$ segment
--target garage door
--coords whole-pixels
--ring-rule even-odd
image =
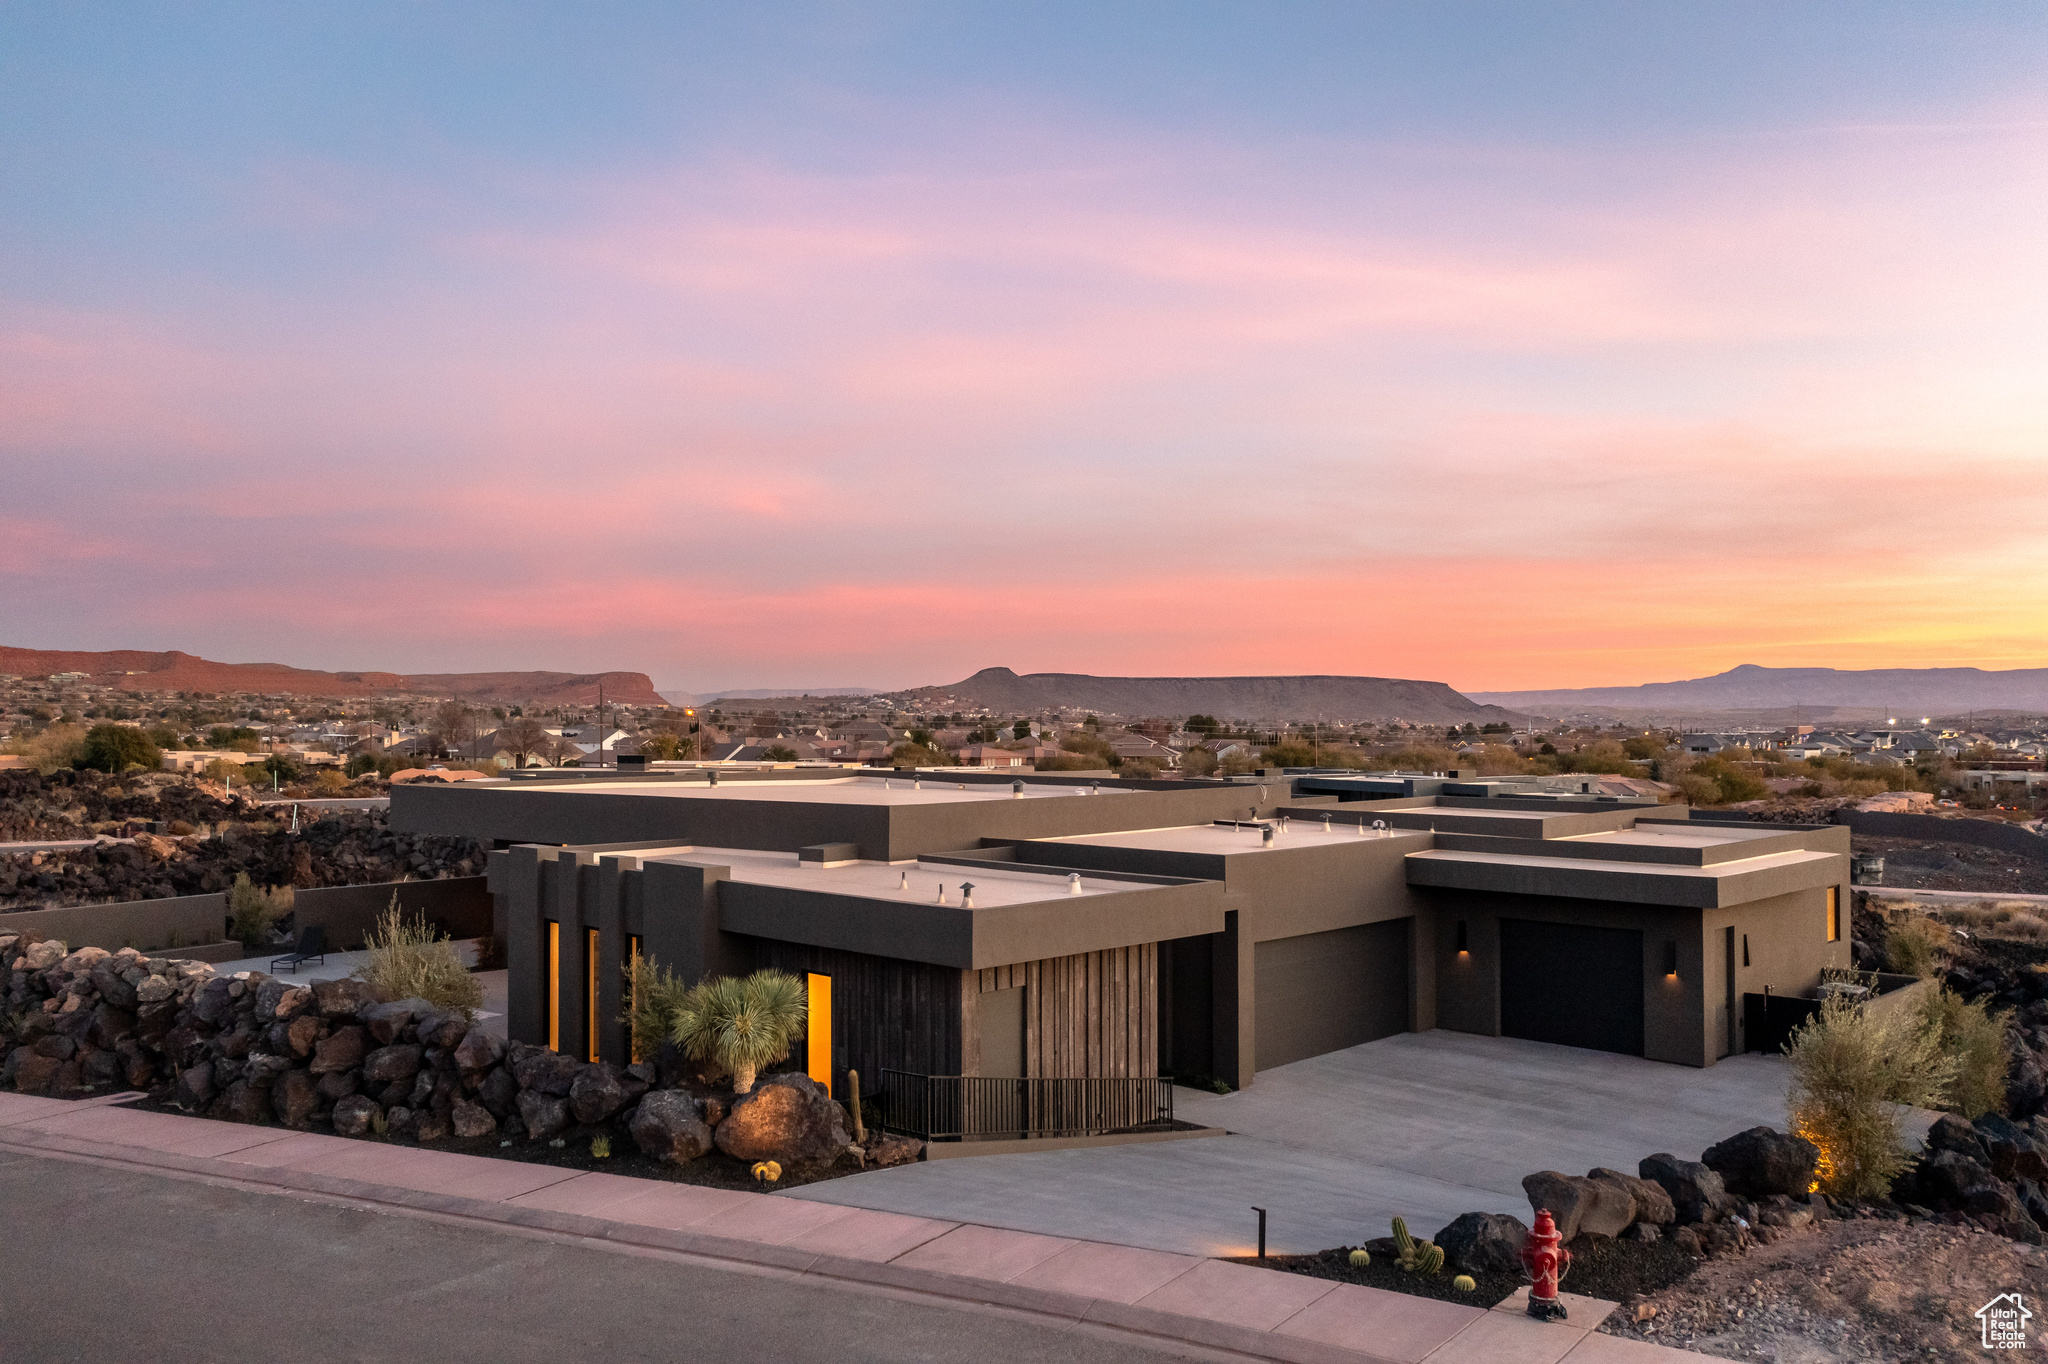
[[[1643,952],[1641,931],[1503,919],[1501,923],[1501,1032],[1505,1036],[1639,1056],[1643,1054]]]
[[[1410,918],[1257,943],[1255,947],[1256,1068],[1262,1070],[1406,1031],[1408,1024]]]

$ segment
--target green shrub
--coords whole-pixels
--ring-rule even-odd
[[[229,935],[252,951],[259,951],[269,943],[275,924],[293,909],[295,895],[291,886],[275,887],[264,890],[254,887],[247,873],[239,873],[228,894]]]
[[[352,973],[386,1000],[420,998],[439,1008],[459,1011],[470,1019],[483,1002],[481,983],[471,973],[452,940],[439,934],[421,917],[409,922],[403,918],[395,891],[388,908],[365,938],[367,960]]]
[[[1911,1010],[1873,1011],[1840,994],[1830,994],[1818,1014],[1794,1032],[1786,1047],[1792,1079],[1788,1103],[1793,1128],[1822,1149],[1817,1184],[1831,1194],[1858,1198],[1882,1197],[1909,1160],[1898,1130],[1896,1105],[1937,1107],[1946,1099],[1957,1072],[1956,1061],[1942,1050],[1939,1035]]]
[[[118,774],[133,765],[156,771],[161,765],[161,751],[140,729],[132,726],[107,723],[94,725],[85,736],[82,757],[78,760],[80,767]]]
[[[1918,1010],[1922,1026],[1933,1033],[1942,1052],[1953,1061],[1957,1070],[1942,1106],[1971,1120],[2004,1107],[2009,1059],[2005,1044],[2007,1013],[1991,1011],[1989,998],[1973,1002],[1940,985],[1926,994]]]
[[[803,1036],[808,1020],[808,993],[805,982],[782,972],[766,968],[744,978],[720,977],[705,981],[689,990],[675,1013],[670,1036],[691,1059],[710,1060],[733,1076],[735,1093],[750,1093],[758,1068],[786,1056],[792,1043]]]
[[[672,1034],[677,1016],[689,992],[685,982],[649,957],[635,956],[624,965],[626,1008],[622,1019],[630,1028],[633,1059],[639,1061],[653,1056],[660,1044]]]

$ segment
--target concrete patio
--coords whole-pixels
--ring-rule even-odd
[[[1386,1235],[1391,1216],[1404,1214],[1419,1233],[1431,1233],[1466,1210],[1530,1215],[1520,1180],[1535,1169],[1634,1168],[1643,1156],[1664,1150],[1695,1159],[1706,1146],[1750,1125],[1783,1125],[1786,1072],[1780,1057],[1735,1056],[1704,1070],[1546,1044],[1435,1031],[1404,1034],[1259,1073],[1254,1087],[1228,1096],[1176,1089],[1177,1117],[1230,1130],[1229,1136],[1156,1144],[926,1162],[791,1191],[792,1197],[1201,1255],[1249,1254],[1257,1226],[1252,1205],[1267,1207],[1269,1248],[1277,1253],[1309,1252]]]

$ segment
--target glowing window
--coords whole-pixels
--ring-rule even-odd
[[[599,935],[596,929],[587,929],[585,936],[586,960],[587,1024],[586,1039],[587,1061],[598,1062],[598,977]]]
[[[832,1088],[832,982],[828,975],[808,974],[808,1017],[807,1021],[808,1055],[807,1072],[810,1078],[825,1086],[829,1092]]]
[[[560,927],[557,921],[548,921],[548,958],[547,981],[548,1005],[548,1043],[550,1050],[560,1050]]]
[[[1830,942],[1840,941],[1841,935],[1839,887],[1828,887],[1826,891],[1827,902],[1826,907],[1826,940]]]

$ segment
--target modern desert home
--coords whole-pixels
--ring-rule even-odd
[[[1206,1075],[1249,1086],[1258,1071],[1406,1030],[1444,1028],[1614,1051],[1697,1067],[1744,1048],[1743,996],[1810,994],[1828,967],[1847,967],[1848,829],[1710,819],[1645,802],[1435,783],[1426,795],[1380,778],[1274,774],[1248,781],[1101,781],[1056,775],[830,769],[717,774],[699,769],[394,789],[394,828],[471,836],[491,845],[490,883],[509,962],[509,1034],[582,1057],[628,1061],[620,968],[636,953],[691,977],[777,966],[812,980],[812,1072],[836,1086],[847,1068],[921,1075],[1055,1078]]]

